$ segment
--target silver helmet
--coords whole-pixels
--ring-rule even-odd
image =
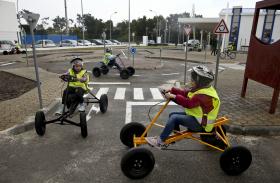
[[[192,80],[199,86],[197,87],[205,87],[209,85],[214,79],[214,75],[212,71],[211,71],[206,67],[202,65],[198,65],[200,66],[195,66],[192,68],[191,75]]]

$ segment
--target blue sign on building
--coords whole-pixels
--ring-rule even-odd
[[[134,54],[132,55],[136,54],[136,48],[133,48],[133,46],[130,50],[131,54]]]

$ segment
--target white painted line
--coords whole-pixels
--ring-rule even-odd
[[[92,71],[87,71],[88,73],[92,73]]]
[[[161,74],[164,76],[175,75],[179,75],[181,73],[171,73],[167,74]]]
[[[159,102],[133,102],[130,101],[126,102],[126,113],[125,124],[132,122],[132,106],[150,106],[155,105]],[[172,102],[171,102],[167,105],[177,105],[176,103]],[[166,103],[162,102],[164,103],[157,104],[159,105],[163,105]]]
[[[92,85],[130,85],[130,82],[90,82],[87,84]]]
[[[124,100],[125,98],[125,94],[126,88],[117,88],[114,99],[117,100]]]
[[[158,88],[150,88],[151,94],[152,92],[153,99],[158,100],[163,100],[164,99],[161,93]]]
[[[6,65],[16,64],[13,62],[9,62],[11,63],[1,64],[0,66],[8,66]]]
[[[134,88],[134,100],[144,100],[143,92],[142,88]]]
[[[134,75],[131,77],[138,77],[142,75],[140,75]]]
[[[110,88],[100,88],[96,95],[97,98],[100,98],[102,94],[107,94],[109,89]]]
[[[88,93],[83,96],[85,98],[89,96],[89,93]],[[88,87],[88,88],[91,92],[93,89],[92,87]]]
[[[91,113],[94,111],[96,111],[96,115],[100,110],[100,108],[99,107],[95,107],[95,105],[92,105],[92,106],[88,113],[86,117],[86,121],[88,121],[92,118]]]

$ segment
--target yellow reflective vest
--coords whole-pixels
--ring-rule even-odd
[[[72,70],[74,69],[69,69],[69,73],[72,77],[73,76],[77,77],[77,79],[80,79],[86,74],[87,79],[86,82],[83,83],[79,81],[71,82],[69,84],[70,87],[78,87],[83,88],[86,92],[88,89],[88,85],[89,77],[86,70],[84,69],[83,69],[78,73],[77,74]]]
[[[109,57],[113,54],[109,53],[105,53],[103,61],[107,66],[109,62],[110,62]]]
[[[185,111],[187,115],[194,116],[200,124],[203,116],[207,116],[207,124],[204,131],[209,132],[213,129],[214,125],[212,124],[214,123],[218,115],[219,110],[220,106],[220,100],[215,89],[211,86],[211,87],[201,89],[194,92],[188,92],[188,96],[190,99],[194,96],[198,94],[203,94],[212,97],[213,109],[207,114],[203,114],[202,108],[199,106],[198,106],[194,108],[185,108]]]

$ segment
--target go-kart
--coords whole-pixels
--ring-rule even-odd
[[[132,66],[126,67],[125,66],[123,62],[120,57],[120,54],[117,54],[115,59],[112,62],[111,60],[107,66],[104,62],[97,62],[93,69],[92,68],[92,73],[94,77],[100,77],[102,73],[104,75],[108,74],[109,70],[115,66],[116,66],[120,73],[120,77],[123,79],[127,79],[131,76],[135,74],[135,70]],[[118,64],[117,62],[118,59]],[[117,64],[114,64],[115,63]]]
[[[77,126],[81,128],[81,134],[83,138],[87,137],[88,133],[87,132],[87,128],[86,113],[84,112],[79,112],[80,118],[80,123],[77,123],[66,118],[72,118],[75,112],[78,105],[78,101],[76,95],[77,94],[68,94],[68,92],[66,92],[65,103],[62,114],[57,118],[49,121],[46,120],[45,115],[43,111],[40,111],[36,112],[35,119],[35,128],[36,132],[39,136],[43,136],[45,133],[46,129],[46,125],[49,124],[53,123],[63,125],[66,123]],[[90,97],[84,97],[84,101],[87,105],[90,103],[99,103],[100,111],[104,114],[107,110],[108,103],[108,99],[106,94],[101,95],[100,99],[98,99],[88,88],[87,92],[92,96]],[[67,82],[67,90],[69,87],[69,83],[77,80],[77,78],[70,75],[65,74],[59,77],[64,81]],[[66,106],[67,108],[69,110],[66,110]]]
[[[226,135],[226,131],[223,125],[227,123],[229,119],[225,117],[221,117],[215,121],[213,130],[210,132],[200,131],[202,132],[193,132],[188,130],[178,131],[174,130],[174,134],[168,137],[165,142],[166,146],[173,144],[177,141],[185,139],[189,139],[197,141],[205,145],[222,152],[220,159],[220,167],[226,174],[231,175],[238,175],[245,171],[250,165],[252,160],[252,156],[250,151],[246,147],[240,146],[231,146],[229,141]],[[156,126],[164,128],[164,126],[156,123],[157,119],[166,108],[171,100],[167,100],[165,104],[161,107],[159,112],[156,115],[151,121],[147,127],[140,123],[134,122],[129,123],[125,125],[122,129],[120,133],[120,138],[122,143],[131,149],[125,153],[121,160],[121,169],[124,174],[128,177],[132,179],[139,179],[143,178],[149,174],[154,168],[155,160],[154,156],[151,151],[145,148],[137,146],[147,144],[146,137],[153,126]]]
[[[20,50],[20,49],[16,47],[14,48],[13,48],[10,50],[3,51],[3,55],[7,55],[18,54],[26,54],[26,51],[24,50]]]

